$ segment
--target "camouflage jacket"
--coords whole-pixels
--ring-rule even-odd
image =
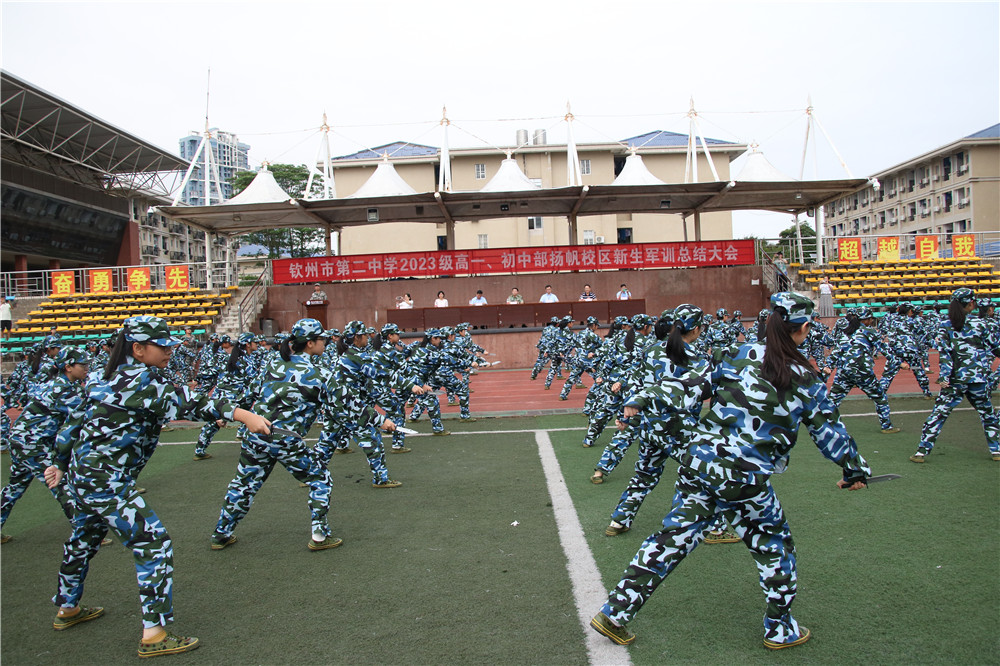
[[[940,371],[941,381],[964,384],[985,383],[992,366],[992,357],[1000,357],[1000,339],[991,331],[986,321],[975,315],[969,315],[960,331],[955,331],[950,322],[946,320],[941,324],[939,337]]]
[[[718,475],[725,479],[745,483],[759,482],[757,475],[768,476],[786,469],[791,448],[795,445],[800,427],[804,424],[820,452],[845,470],[845,478],[859,475],[870,476],[870,468],[858,451],[857,444],[844,425],[837,410],[828,399],[826,386],[811,371],[795,366],[793,386],[781,392],[761,376],[761,369],[765,348],[764,344],[747,344],[716,353],[711,379],[715,387],[709,410],[696,425],[688,430],[690,442],[683,465],[700,472]]]
[[[60,373],[48,382],[37,386],[32,392],[24,409],[11,430],[11,449],[23,458],[38,456],[44,456],[46,466],[54,465],[56,458],[56,437],[62,426],[71,420],[80,418],[79,413],[84,403],[85,393],[82,384],[70,381],[65,374]]]
[[[252,411],[270,420],[275,427],[291,430],[304,437],[316,419],[321,407],[331,403],[328,386],[332,375],[325,368],[312,362],[309,356],[304,354],[292,354],[286,362],[276,353],[262,373],[255,403]],[[262,437],[242,430],[245,439],[261,448],[266,445]]]

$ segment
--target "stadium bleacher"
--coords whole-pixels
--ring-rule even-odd
[[[834,290],[834,308],[843,309],[863,304],[876,308],[893,306],[904,301],[924,308],[946,306],[953,291],[961,287],[971,287],[979,296],[1000,297],[1000,274],[996,273],[991,265],[977,258],[969,259],[944,258],[931,260],[913,260],[853,262],[831,262],[823,266],[799,270],[799,275],[818,297],[818,286],[823,277],[828,277]]]
[[[217,318],[237,288],[229,287],[216,291],[194,289],[179,291],[156,290],[144,292],[115,292],[98,295],[90,294],[54,295],[42,302],[24,318],[14,321],[13,336],[3,342],[3,352],[16,353],[44,339],[54,325],[64,341],[79,344],[106,337],[119,328],[126,318],[143,313],[165,318],[176,333],[181,333],[183,327],[189,326],[195,329],[196,335],[212,328]]]

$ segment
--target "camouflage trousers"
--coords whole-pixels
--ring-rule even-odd
[[[551,356],[552,360],[551,366],[545,380],[545,386],[550,387],[553,381],[557,376],[561,376],[562,368],[564,361],[564,357],[561,355],[554,355],[556,356]]]
[[[887,360],[880,383],[884,391],[888,392],[890,386],[894,378],[898,373],[903,362],[907,362],[922,391],[926,395],[931,395],[929,385],[929,380],[919,357],[914,355],[909,357],[890,356]]]
[[[438,398],[434,391],[423,394],[417,397],[409,418],[415,420],[427,410],[433,432],[439,432],[445,430],[441,420],[440,407],[440,403]]]
[[[385,461],[385,452],[380,429],[373,425],[353,425],[348,428],[335,428],[331,420],[324,426],[316,446],[316,455],[321,465],[325,470],[335,448],[346,448],[352,438],[365,454],[371,470],[373,484],[385,483],[389,478],[388,472]]]
[[[547,353],[539,350],[537,358],[531,373],[531,379],[534,380],[544,367],[549,360]]]
[[[765,594],[767,604],[764,618],[765,638],[782,644],[800,638],[801,632],[789,610],[796,593],[796,561],[793,541],[782,508],[768,479],[762,478],[758,483],[740,483],[711,472],[699,473],[681,465],[670,512],[663,521],[663,528],[645,540],[601,610],[621,626],[630,622],[662,581],[700,542],[720,514],[728,521],[750,551],[758,569],[760,585]]]
[[[616,431],[610,443],[606,446],[594,471],[601,471],[606,475],[611,473],[622,460],[625,454],[635,440],[638,434],[638,428],[627,422],[624,431]]]
[[[10,440],[10,433],[12,426],[11,418],[6,414],[7,403],[5,402],[4,407],[0,409],[0,445],[3,445],[0,448],[5,447]]]
[[[620,413],[623,400],[621,392],[615,393],[609,390],[594,399],[602,399],[601,404],[595,406],[591,413],[587,432],[584,438],[584,446],[593,446],[601,435],[608,423]]]
[[[586,362],[574,363],[566,381],[563,386],[559,396],[562,398],[567,398],[571,390],[580,382],[584,373],[591,370],[590,364]]]
[[[645,498],[658,484],[670,455],[677,445],[677,441],[669,435],[657,429],[655,422],[652,428],[644,428],[640,431],[638,456],[633,475],[616,508],[612,513],[611,520],[625,527],[630,527]]]
[[[24,493],[35,478],[44,483],[44,471],[46,464],[44,456],[40,455],[21,457],[12,450],[9,481],[0,492],[0,526],[6,523],[15,503]],[[72,499],[65,490],[65,486],[61,484],[49,490],[59,503],[68,519],[72,521],[76,511]]]
[[[950,384],[941,390],[936,400],[932,412],[922,428],[920,448],[932,449],[951,411],[966,397],[979,414],[989,449],[991,453],[1000,453],[1000,417],[992,404],[987,383],[969,383],[967,384]]]
[[[375,399],[377,405],[383,409],[387,418],[393,422],[397,427],[401,427],[405,426],[405,406],[406,398],[399,394],[394,393],[390,391],[376,395]],[[405,444],[405,434],[396,430],[392,432],[392,448],[402,448]]]
[[[857,375],[840,369],[836,375],[829,393],[829,399],[835,407],[839,407],[840,404],[852,388],[857,386],[874,402],[878,419],[883,430],[891,428],[890,408],[885,390],[874,374],[869,372],[865,375]]]
[[[327,469],[319,463],[313,453],[302,440],[283,439],[268,443],[253,434],[243,441],[236,475],[228,487],[213,536],[217,538],[227,537],[233,533],[239,523],[248,513],[256,495],[273,470],[276,463],[280,463],[297,480],[309,485],[308,504],[311,516],[311,533],[327,536],[331,534],[327,521],[332,481]]]
[[[172,591],[173,554],[171,540],[161,521],[136,490],[134,482],[129,482],[117,492],[90,492],[92,484],[76,484],[71,480],[69,490],[78,510],[72,521],[73,531],[63,548],[63,560],[59,571],[57,592],[51,601],[62,608],[80,605],[90,561],[98,551],[101,542],[110,529],[126,547],[132,551],[135,564],[144,628],[162,626],[173,620]],[[121,485],[111,481],[110,487]]]
[[[208,446],[212,443],[214,436],[220,431],[221,427],[214,421],[207,421],[199,433],[195,451],[195,455],[204,455],[207,451]]]

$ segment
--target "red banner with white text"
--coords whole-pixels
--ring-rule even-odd
[[[277,259],[272,262],[273,282],[280,284],[416,277],[633,269],[749,265],[755,263],[754,240],[736,240],[629,244],[488,249],[315,257],[290,259]]]

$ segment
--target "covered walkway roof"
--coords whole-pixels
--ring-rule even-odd
[[[580,216],[624,213],[666,213],[687,216],[712,212],[743,210],[762,210],[792,214],[801,213],[858,189],[868,183],[867,179],[766,182],[720,182],[631,186],[595,185],[512,192],[429,192],[406,195],[318,200],[299,200],[239,205],[226,203],[199,207],[179,206],[158,208],[162,214],[214,233],[238,234],[276,227],[326,227],[334,230],[390,222],[403,222],[436,224],[513,217],[544,216],[564,216],[572,220]]]

